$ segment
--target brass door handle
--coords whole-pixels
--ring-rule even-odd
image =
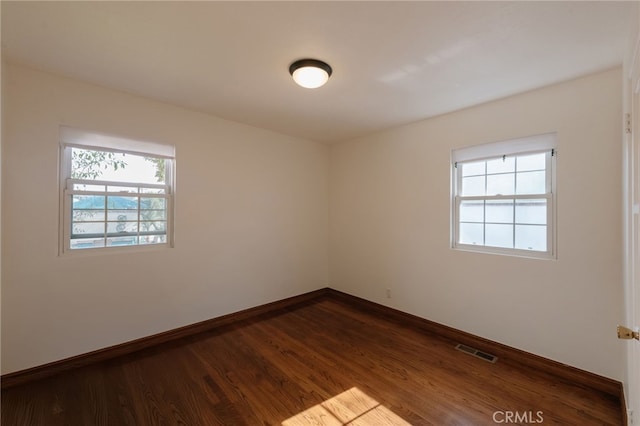
[[[634,331],[626,327],[618,325],[617,328],[617,335],[619,339],[633,339],[640,340],[640,334],[638,331]]]

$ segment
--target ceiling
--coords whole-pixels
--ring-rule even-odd
[[[623,61],[634,3],[630,2],[305,2],[19,2],[1,1],[2,51],[6,59],[33,67],[275,131],[322,142],[338,142],[617,66]],[[294,60],[307,57],[322,59],[331,65],[334,73],[325,87],[311,90],[297,87],[288,74],[288,67]]]

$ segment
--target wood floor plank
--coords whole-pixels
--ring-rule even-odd
[[[516,412],[521,420],[542,418],[545,424],[582,425],[619,425],[622,421],[619,402],[610,395],[558,379],[552,375],[500,360],[493,364],[456,350],[455,342],[399,324],[329,299],[322,299],[316,302],[209,332],[98,364],[70,371],[30,384],[10,388],[2,393],[2,424],[21,426],[44,425],[207,425],[240,426],[267,425],[302,426],[313,425],[328,426],[485,425],[494,424],[494,413]]]

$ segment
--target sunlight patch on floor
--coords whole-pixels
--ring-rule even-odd
[[[381,425],[396,426],[411,426],[410,424],[356,387],[354,387],[302,412],[282,422],[282,426],[343,426],[347,425],[356,426],[377,426]]]

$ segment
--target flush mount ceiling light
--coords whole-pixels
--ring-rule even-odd
[[[299,85],[305,88],[318,88],[325,84],[328,80],[332,73],[332,68],[327,63],[313,59],[302,59],[292,63],[289,68],[289,71],[294,81]]]

